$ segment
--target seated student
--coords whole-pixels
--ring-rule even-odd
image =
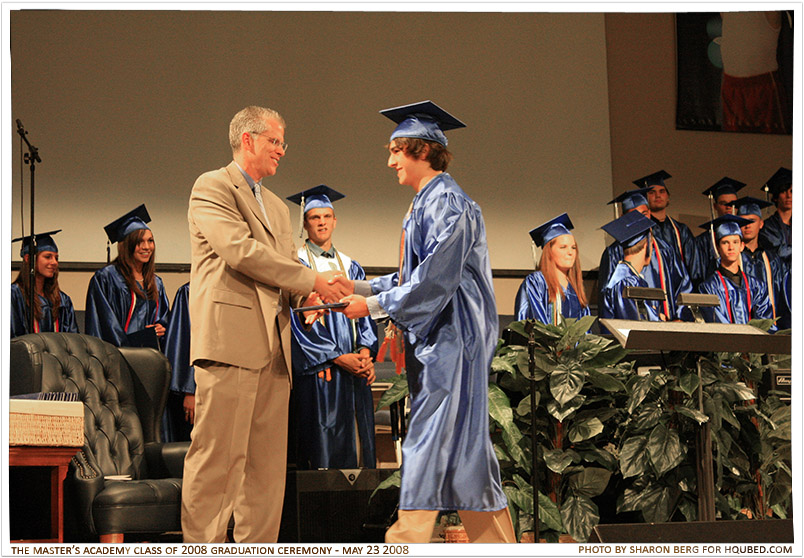
[[[574,237],[570,232],[573,226],[569,216],[565,213],[532,230],[529,234],[536,245],[542,248],[539,270],[527,276],[519,288],[515,302],[515,314],[518,320],[535,319],[543,323],[556,325],[566,318],[579,318],[590,314],[584,289],[577,244]]]
[[[652,234],[674,249],[679,260],[684,264],[689,275],[695,268],[697,253],[695,249],[694,236],[687,225],[674,219],[667,214],[667,208],[670,204],[670,193],[664,181],[672,176],[667,171],[662,170],[633,181],[635,185],[641,188],[650,188],[646,195],[650,212],[650,218],[657,224],[652,230]]]
[[[745,324],[752,319],[771,319],[772,315],[767,291],[763,283],[747,275],[741,268],[741,253],[744,246],[741,227],[751,223],[746,219],[732,215],[724,215],[708,223],[702,224],[701,228],[711,227],[716,237],[719,262],[717,269],[700,284],[698,291],[703,294],[716,294],[720,300],[719,307],[702,307],[702,313],[706,322]],[[777,328],[773,326],[769,331],[774,332]]]
[[[296,463],[299,469],[376,467],[374,410],[371,388],[375,376],[373,359],[377,352],[376,326],[370,316],[352,320],[341,313],[331,313],[319,319],[308,329],[304,328],[298,314],[292,315],[292,361],[293,387],[291,395],[291,422],[296,433],[297,447]],[[328,187],[321,185],[286,198],[302,207],[303,227],[309,237],[297,253],[300,262],[318,272],[333,271],[344,273],[349,280],[365,280],[365,273],[360,264],[335,248],[331,239],[337,223],[332,203],[346,196]]]
[[[146,224],[151,220],[143,204],[104,227],[110,242],[117,242],[118,255],[112,263],[97,271],[90,280],[86,301],[85,332],[118,346],[139,346],[144,345],[159,348],[158,340],[164,336],[169,314],[169,304],[161,279],[154,272],[155,244],[153,234]],[[153,327],[155,336],[145,331]]]
[[[771,206],[771,203],[751,197],[744,197],[733,202],[737,215],[751,222],[741,228],[742,236],[745,245],[742,255],[742,269],[749,277],[753,277],[764,284],[768,294],[773,318],[777,316],[776,301],[781,291],[781,282],[786,268],[774,251],[767,251],[760,245],[758,240],[759,234],[763,228],[762,208]]]
[[[73,307],[70,297],[60,290],[58,282],[58,249],[52,237],[61,230],[56,230],[35,235],[37,253],[34,266],[35,274],[35,305],[33,319],[33,333],[46,332],[64,332],[79,333]],[[11,287],[11,302],[10,313],[12,338],[32,332],[28,328],[28,321],[30,294],[30,277],[31,259],[29,255],[31,236],[12,239],[12,242],[23,241],[20,255],[23,260],[18,274]]]
[[[789,270],[792,265],[792,171],[781,166],[766,183],[765,188],[770,192],[772,202],[776,205],[777,211],[765,220],[765,224],[760,234],[760,243],[767,251],[775,251]]]
[[[601,293],[599,304],[599,317],[630,320],[641,320],[640,309],[637,301],[625,298],[624,291],[626,287],[649,287],[642,275],[642,271],[649,264],[651,257],[651,228],[656,224],[639,212],[631,212],[601,227],[617,240],[623,249],[623,258],[618,263]],[[650,321],[664,321],[665,317],[653,302],[645,301],[644,308],[646,312],[645,318]]]
[[[695,288],[717,268],[717,253],[715,247],[716,242],[714,232],[710,229],[698,235],[695,239],[696,261],[694,270],[691,274],[692,285]],[[701,193],[708,196],[715,218],[728,214],[733,214],[734,209],[731,204],[737,199],[737,191],[744,187],[745,183],[737,181],[728,177],[724,177]]]
[[[674,249],[662,240],[651,235],[649,243],[651,252],[649,261],[642,273],[648,287],[660,289],[665,292],[666,300],[660,304],[659,311],[669,320],[680,319],[682,309],[675,306],[679,294],[691,292],[692,288],[685,265]],[[643,188],[626,192],[613,199],[609,204],[621,203],[623,215],[633,212],[640,213],[647,218],[651,217],[646,196],[649,189]],[[615,241],[606,248],[601,256],[598,275],[598,285],[601,295],[618,262],[623,259],[622,246]]]
[[[195,417],[195,389],[194,368],[190,363],[190,325],[188,301],[189,291],[189,282],[180,287],[175,296],[164,338],[165,355],[170,362],[172,373],[168,398],[163,419],[163,442],[189,441]]]

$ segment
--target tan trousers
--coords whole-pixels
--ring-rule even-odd
[[[490,512],[483,512],[463,510],[458,511],[462,523],[467,533],[470,543],[516,543],[516,537],[508,507],[501,510]],[[430,543],[435,521],[439,512],[438,510],[399,510],[398,519],[385,534],[385,543]]]
[[[196,422],[193,429],[191,446],[185,459],[182,495],[182,529],[184,542],[220,543],[225,541],[227,527],[233,512],[235,521],[234,541],[246,543],[272,543],[277,541],[285,489],[288,403],[290,390],[289,377],[278,340],[277,351],[267,366],[259,371],[208,362],[195,367],[196,393]]]

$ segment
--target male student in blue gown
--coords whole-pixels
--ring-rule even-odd
[[[181,441],[189,441],[195,417],[195,394],[196,388],[194,368],[190,363],[190,324],[188,300],[189,294],[189,281],[177,289],[165,335],[165,354],[170,362],[172,373],[168,398],[163,421],[163,433],[164,441],[172,442]]]
[[[630,212],[601,227],[612,236],[623,249],[623,256],[618,262],[607,282],[601,291],[599,303],[599,317],[613,319],[659,321],[665,318],[657,301],[645,301],[642,307],[644,315],[640,314],[640,303],[635,300],[625,298],[624,294],[626,287],[650,287],[642,274],[645,268],[649,265],[652,255],[651,230],[656,224],[639,212]]]
[[[376,467],[374,407],[370,385],[375,379],[373,359],[377,352],[376,324],[368,317],[351,320],[341,313],[331,313],[322,317],[308,328],[302,324],[299,315],[294,313],[292,320],[292,360],[293,386],[291,394],[291,422],[294,426],[296,445],[296,466],[301,469]],[[337,224],[333,203],[345,196],[323,184],[286,198],[303,207],[303,227],[309,237],[297,252],[300,262],[316,271],[336,271],[353,280],[366,280],[365,272],[358,262],[336,249],[331,239]]]
[[[719,306],[702,308],[702,313],[706,322],[746,324],[752,319],[772,319],[772,313],[766,288],[763,283],[747,275],[741,267],[741,253],[744,247],[741,228],[750,222],[746,219],[733,215],[724,215],[708,223],[702,224],[701,228],[711,227],[715,235],[719,260],[717,269],[699,286],[699,293],[717,295],[720,301]],[[772,326],[769,331],[775,333],[776,327]]]
[[[786,269],[775,251],[767,251],[759,244],[759,234],[764,227],[764,222],[762,218],[762,208],[771,206],[771,203],[755,198],[747,196],[733,202],[737,215],[751,222],[741,227],[744,248],[742,252],[742,269],[749,276],[764,284],[769,298],[773,318],[777,318],[777,301],[782,291],[782,282]]]
[[[713,273],[717,266],[718,257],[716,247],[716,241],[714,232],[711,228],[698,235],[695,239],[695,248],[697,254],[695,268],[691,274],[693,288],[697,288],[699,284]],[[729,177],[724,177],[702,192],[709,198],[714,218],[733,213],[733,203],[737,198],[737,193],[746,184]]]
[[[766,183],[765,186],[770,193],[772,202],[776,205],[777,211],[766,219],[760,235],[760,243],[766,250],[775,251],[787,268],[792,269],[792,171],[781,166]]]
[[[672,177],[663,169],[654,173],[633,181],[635,185],[641,188],[650,188],[646,194],[651,219],[657,224],[652,231],[653,235],[662,240],[675,251],[676,255],[685,266],[688,274],[696,267],[696,254],[694,236],[687,225],[673,218],[667,214],[667,209],[670,204],[670,193],[664,181]]]
[[[397,330],[395,340],[404,340],[404,356],[411,400],[409,425],[402,449],[402,473],[398,521],[386,532],[386,542],[429,542],[438,510],[458,510],[471,542],[516,542],[506,497],[501,488],[499,466],[489,434],[487,400],[489,371],[498,336],[498,319],[484,224],[480,208],[445,171],[451,158],[444,132],[465,125],[429,101],[381,111],[399,125],[390,136],[388,166],[395,170],[400,184],[412,187],[416,194],[404,220],[400,251],[400,271],[365,283],[355,282],[355,294],[343,300],[350,302],[344,313],[351,318],[389,316]]]
[[[684,263],[673,248],[662,240],[651,235],[649,242],[650,258],[642,274],[648,287],[662,289],[667,299],[660,304],[659,311],[668,321],[681,319],[682,309],[677,307],[676,302],[679,294],[691,292],[692,286]],[[623,215],[633,212],[638,212],[650,220],[651,215],[646,197],[649,187],[625,192],[609,202],[609,204],[621,203]],[[605,249],[601,256],[598,274],[598,284],[601,295],[623,254],[622,246],[618,242],[614,242]]]

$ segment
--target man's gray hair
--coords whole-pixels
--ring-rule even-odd
[[[254,132],[261,133],[266,129],[265,122],[266,119],[277,121],[283,128],[286,126],[284,120],[280,114],[274,110],[257,106],[248,106],[237,113],[230,122],[229,134],[230,145],[234,153],[240,151],[242,134],[248,132]]]

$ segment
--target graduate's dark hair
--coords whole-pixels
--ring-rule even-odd
[[[564,290],[556,277],[556,272],[560,272],[556,266],[552,253],[552,246],[557,242],[560,237],[556,237],[548,242],[542,251],[539,264],[539,269],[542,273],[548,286],[548,295],[550,301],[554,301],[559,293],[565,299],[565,294]],[[576,258],[572,268],[567,275],[569,281],[577,295],[579,302],[582,307],[587,307],[588,303],[583,286],[583,282],[579,251],[576,248]]]
[[[405,154],[415,158],[419,158],[429,146],[429,150],[425,158],[433,169],[437,171],[446,171],[449,164],[453,157],[452,153],[444,146],[436,142],[415,138],[398,137],[391,141],[402,149]]]
[[[140,242],[148,229],[139,229],[130,233],[122,240],[118,244],[118,254],[112,263],[117,267],[124,279],[130,291],[141,297],[146,299],[157,300],[158,296],[155,277],[155,247],[148,261],[143,266],[142,273],[145,292],[139,287],[133,275],[134,265],[134,252],[137,246]]]
[[[58,283],[58,268],[52,278],[45,277],[43,288],[43,296],[50,304],[54,320],[58,315],[61,301],[59,284]],[[23,258],[19,272],[13,283],[18,285],[23,295],[26,307],[27,307],[30,297],[30,269],[31,261],[30,257],[27,253]],[[42,316],[41,304],[38,295],[35,299],[34,317],[35,321],[41,320]],[[38,263],[38,260],[41,253],[38,253],[34,261]]]

